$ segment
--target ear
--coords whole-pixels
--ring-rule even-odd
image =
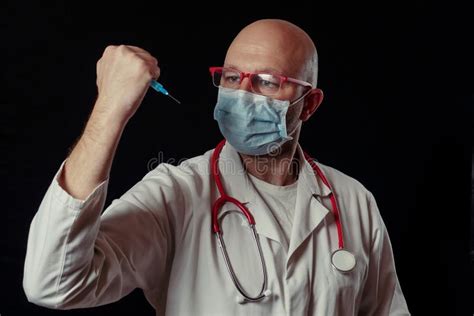
[[[305,100],[303,108],[301,113],[300,118],[303,122],[307,121],[315,112],[318,108],[322,102],[324,97],[324,94],[322,90],[318,88],[315,88],[311,90],[311,92],[305,97],[304,101]]]

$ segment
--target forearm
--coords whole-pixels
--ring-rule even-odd
[[[71,195],[76,198],[82,200],[86,198],[92,191],[99,184],[108,178],[115,153],[126,122],[119,120],[101,110],[104,107],[98,102],[105,102],[98,100],[87,123],[82,135],[69,156],[64,169],[58,180],[60,185]]]

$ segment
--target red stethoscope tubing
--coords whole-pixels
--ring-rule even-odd
[[[338,245],[339,249],[344,249],[344,243],[342,227],[340,216],[340,212],[337,203],[334,192],[329,182],[320,168],[316,164],[312,158],[305,152],[304,153],[305,158],[316,173],[321,179],[324,184],[329,188],[331,192],[330,195],[330,199],[333,213],[337,229],[338,237]]]
[[[214,203],[212,207],[212,228],[214,233],[220,233],[221,231],[218,221],[218,213],[221,207],[226,203],[232,203],[240,209],[251,225],[255,225],[255,221],[252,215],[245,205],[236,199],[226,194],[221,179],[218,164],[219,157],[223,147],[227,141],[223,140],[216,146],[211,158],[211,172],[218,189],[220,196]],[[338,245],[339,249],[344,249],[344,242],[340,214],[334,193],[330,184],[320,168],[316,164],[312,158],[306,153],[304,153],[305,158],[311,166],[313,170],[321,179],[324,184],[331,190],[330,197],[332,209],[337,229],[338,239]]]

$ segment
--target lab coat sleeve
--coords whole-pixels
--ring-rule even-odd
[[[368,276],[365,284],[359,312],[359,315],[389,315],[393,316],[410,315],[397,277],[392,248],[387,230],[381,217],[375,199],[369,191],[369,210],[372,224],[371,231],[371,238],[370,253],[368,267]]]
[[[101,305],[117,301],[136,288],[149,289],[156,289],[163,280],[165,270],[170,258],[169,224],[162,192],[158,191],[153,193],[155,182],[146,177],[121,197],[113,201],[109,207],[101,214],[105,202],[108,180],[98,185],[84,201],[75,199],[59,186],[57,179],[64,166],[64,162],[52,181],[30,226],[24,270],[23,287],[28,300],[33,303],[50,308],[59,309],[81,308]],[[161,207],[161,212],[154,212]]]

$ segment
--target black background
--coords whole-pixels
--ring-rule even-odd
[[[153,310],[138,290],[114,304],[96,308],[72,311],[54,311],[28,303],[22,288],[23,265],[29,225],[55,172],[80,134],[96,97],[95,64],[108,44],[127,44],[141,46],[159,59],[162,74],[160,81],[184,103],[180,106],[151,89],[125,131],[114,161],[107,203],[124,193],[148,171],[149,164],[157,159],[168,161],[192,157],[214,147],[221,137],[212,115],[217,92],[210,82],[208,67],[222,64],[227,47],[240,28],[257,19],[269,17],[287,19],[305,29],[315,41],[319,52],[319,87],[326,93],[323,104],[311,121],[304,125],[301,140],[302,146],[319,160],[356,178],[374,193],[391,237],[399,279],[410,309],[414,315],[472,315],[472,273],[469,258],[471,139],[472,110],[474,90],[471,43],[473,38],[471,18],[467,7],[412,0],[409,4],[348,5],[341,3],[260,3],[266,10],[253,8],[257,4],[220,2],[212,13],[206,9],[198,13],[199,6],[181,3],[172,9],[166,9],[160,4],[117,3],[112,7],[81,7],[77,4],[57,4],[5,3],[1,11],[2,66],[1,93],[2,181],[0,315],[103,315],[106,311],[121,314],[154,315]]]

